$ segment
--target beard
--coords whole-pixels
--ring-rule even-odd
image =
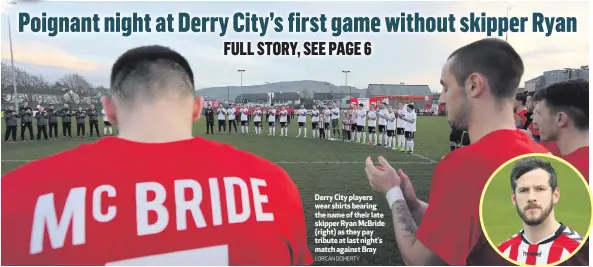
[[[452,113],[449,117],[449,123],[452,128],[458,131],[468,131],[469,115],[472,109],[469,103],[469,102],[465,96],[462,96],[462,99],[456,112]]]
[[[523,211],[519,208],[517,204],[515,205],[518,214],[524,223],[530,226],[536,226],[540,224],[546,219],[548,218],[551,213],[553,209],[554,205],[552,200],[550,200],[550,202],[547,208],[542,209],[542,213],[539,217],[533,218],[527,218],[527,217],[524,210]]]

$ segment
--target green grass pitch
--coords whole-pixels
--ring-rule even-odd
[[[380,155],[384,156],[397,168],[403,168],[413,181],[419,198],[427,200],[431,175],[438,160],[449,151],[449,125],[444,117],[418,117],[417,131],[415,137],[415,152],[418,156],[369,145],[325,141],[308,138],[295,138],[298,132],[296,118],[289,126],[288,137],[267,137],[267,125],[264,126],[261,136],[255,136],[252,123],[249,135],[206,135],[204,118],[194,124],[194,135],[230,144],[240,149],[246,150],[276,162],[288,172],[298,186],[301,194],[306,216],[309,245],[314,256],[324,256],[337,254],[315,253],[314,214],[315,194],[332,195],[339,193],[345,195],[353,194],[374,196],[379,207],[379,211],[384,213],[386,226],[378,228],[373,236],[382,236],[383,244],[373,245],[378,248],[376,254],[366,253],[344,254],[346,256],[360,256],[357,261],[332,261],[316,262],[315,265],[404,265],[395,243],[391,215],[385,199],[372,191],[365,176],[363,161],[370,155],[375,159]],[[9,144],[2,144],[2,175],[30,161],[76,147],[81,143],[97,141],[88,137],[84,139],[65,139]],[[308,122],[307,136],[311,136],[310,124]],[[72,135],[76,134],[76,126],[72,124]],[[99,131],[103,135],[102,122],[99,122]],[[20,140],[20,127],[17,132],[17,140]],[[280,133],[279,126],[277,126],[276,135]],[[219,129],[215,123],[215,133]],[[58,130],[61,136],[61,124]],[[4,125],[1,132],[4,136]],[[34,124],[34,134],[36,129]]]
[[[511,237],[522,229],[522,222],[518,215],[515,207],[511,201],[510,176],[514,164],[512,163],[503,168],[491,181],[484,195],[482,211],[484,227],[492,242],[497,246]],[[589,194],[586,186],[579,176],[568,166],[556,160],[550,160],[558,175],[558,183],[560,190],[560,199],[554,209],[556,219],[577,232],[584,237],[588,230],[591,218],[591,204]],[[543,157],[546,161],[550,158]]]

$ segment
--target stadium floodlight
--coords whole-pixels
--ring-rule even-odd
[[[506,18],[508,22],[509,19],[509,11],[511,10],[512,6],[509,1],[505,1],[506,9]],[[509,42],[508,41],[508,31],[505,31],[505,41]]]
[[[239,69],[238,72],[240,72],[240,77],[242,78],[240,78],[241,94],[241,104],[243,104],[243,87],[242,89],[243,83],[243,72],[245,72],[245,70],[243,69]]]
[[[6,11],[7,17],[7,19],[9,38],[10,53],[11,61],[12,75],[14,94],[14,102],[15,110],[19,111],[18,110],[18,96],[16,82],[16,70],[14,64],[13,50],[12,39],[11,31],[10,16],[8,9],[13,5],[17,5],[16,1],[10,1],[4,2],[3,0],[2,11]]]
[[[348,86],[348,73],[350,73],[350,71],[348,70],[344,70],[342,71],[345,75],[345,86],[349,87]],[[350,86],[350,97],[352,97],[352,89]]]

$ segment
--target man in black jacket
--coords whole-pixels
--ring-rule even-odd
[[[67,138],[66,137],[67,134],[69,138],[72,138],[71,131],[71,121],[72,113],[68,106],[68,104],[64,104],[64,108],[59,112],[59,116],[62,117],[63,138]]]
[[[5,118],[6,129],[4,141],[7,142],[10,137],[12,136],[12,143],[16,142],[17,132],[18,119],[19,115],[14,109],[14,106],[11,105],[8,110],[4,111],[4,120]]]
[[[41,135],[43,132],[44,140],[48,140],[47,130],[48,118],[49,116],[46,110],[42,107],[40,107],[38,112],[35,116],[35,117],[37,121],[37,140],[41,140]]]
[[[214,112],[210,104],[208,106],[205,112],[207,131],[206,135],[211,133],[214,134],[213,128],[214,124]]]
[[[21,118],[21,141],[25,143],[25,129],[28,129],[30,137],[30,140],[35,140],[34,137],[32,126],[33,110],[28,106],[28,102],[24,102],[24,106],[19,109],[19,114]]]
[[[95,129],[98,138],[100,136],[98,128],[98,121],[99,111],[95,109],[94,105],[92,103],[87,111],[87,116],[89,117],[90,133],[90,137],[93,137],[93,129]]]
[[[53,138],[58,139],[58,118],[59,116],[58,111],[55,110],[53,105],[50,105],[48,109],[47,110],[49,130],[49,138]]]

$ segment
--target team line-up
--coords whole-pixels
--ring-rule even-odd
[[[378,108],[372,103],[367,111],[363,104],[354,107],[350,110],[342,111],[333,103],[323,106],[321,111],[314,105],[311,110],[304,109],[304,105],[294,112],[286,106],[271,106],[250,108],[246,105],[239,105],[233,104],[230,108],[208,106],[206,112],[207,130],[206,134],[214,134],[214,116],[218,121],[218,132],[230,134],[232,126],[237,134],[237,116],[240,122],[241,134],[249,134],[250,122],[253,121],[255,135],[261,135],[264,121],[268,121],[268,136],[276,136],[276,123],[280,123],[280,136],[288,136],[288,127],[291,117],[297,115],[298,129],[298,137],[307,137],[307,118],[310,117],[311,134],[315,138],[326,140],[350,142],[380,146],[412,154],[414,150],[414,134],[416,130],[416,120],[417,116],[413,104],[398,103],[396,109],[387,106],[387,102],[383,101]],[[332,133],[336,137],[332,139]],[[228,122],[228,132],[226,127]]]

